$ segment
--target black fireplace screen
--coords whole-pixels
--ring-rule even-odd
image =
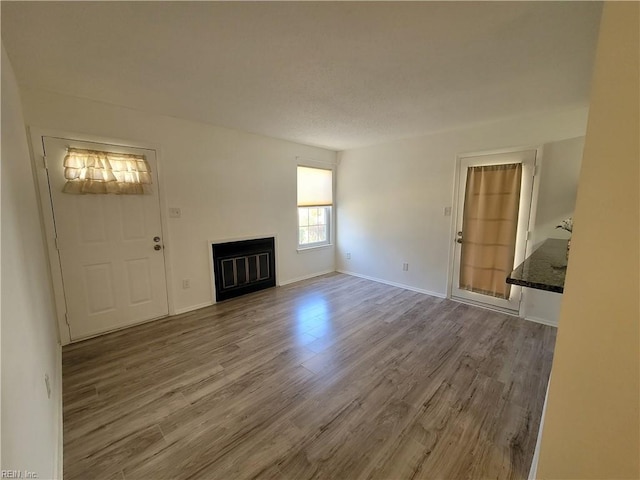
[[[212,245],[215,278],[216,300],[220,301],[257,291],[266,288],[276,286],[275,265],[275,258],[274,237],[267,238],[230,242]]]

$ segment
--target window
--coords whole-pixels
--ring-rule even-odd
[[[298,248],[306,248],[330,244],[331,239],[331,212],[333,201],[333,170],[305,167],[299,166],[297,171],[298,195]]]
[[[64,159],[64,176],[67,181],[63,189],[63,193],[84,194],[143,194],[147,192],[151,181],[151,171],[148,163],[144,156],[69,148]]]
[[[329,243],[330,235],[329,221],[330,219],[330,207],[298,207],[299,223],[299,238],[298,243],[300,247],[305,247]]]

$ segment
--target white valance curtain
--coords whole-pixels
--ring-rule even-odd
[[[64,175],[66,182],[62,192],[76,194],[146,194],[152,182],[150,166],[144,156],[138,155],[69,148],[64,159]]]
[[[323,169],[298,166],[297,171],[297,184],[298,188],[297,193],[298,207],[310,207],[331,206],[333,203],[333,174],[332,170]]]

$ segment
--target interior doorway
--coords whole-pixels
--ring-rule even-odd
[[[519,313],[522,287],[506,284],[506,277],[525,257],[531,206],[537,149],[524,149],[498,153],[470,155],[459,157],[455,227],[452,283],[451,294],[452,298],[511,313]]]

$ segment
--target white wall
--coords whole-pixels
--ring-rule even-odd
[[[161,194],[166,200],[166,207],[181,207],[182,218],[168,218],[168,230],[165,234],[170,271],[169,288],[175,310],[180,312],[211,303],[213,298],[207,241],[275,234],[277,238],[277,272],[278,284],[334,270],[334,252],[332,247],[297,254],[296,157],[335,164],[336,152],[209,125],[41,91],[25,89],[22,94],[26,121],[30,126],[90,134],[142,143],[158,149]],[[182,289],[182,279],[190,279],[191,289]]]
[[[552,370],[537,473],[539,479],[640,479],[640,317],[639,308],[640,280],[640,144],[639,140],[640,124],[640,4],[636,2],[605,2],[595,63],[589,116],[575,214],[575,222]]]
[[[370,147],[350,150],[341,153],[337,183],[338,248],[336,258],[338,270],[400,284],[439,295],[446,295],[450,252],[452,246],[451,231],[452,216],[444,216],[443,209],[453,204],[454,181],[456,158],[458,154],[511,147],[534,146],[584,135],[586,128],[587,107],[511,119],[468,128],[386,143]],[[409,262],[409,271],[403,273],[402,262]],[[351,260],[346,259],[346,253],[351,253]]]
[[[541,160],[539,177],[540,183],[535,224],[532,230],[532,240],[534,244],[538,244],[548,238],[570,238],[568,232],[554,228],[564,219],[574,214],[580,170],[584,145],[584,136],[545,144],[543,150],[543,156]]]
[[[42,479],[56,478],[61,416],[60,357],[50,281],[30,160],[18,88],[12,68],[3,45],[1,64],[2,68],[1,199],[2,230],[1,235],[1,446],[2,453],[1,466],[3,470],[27,470],[36,473]],[[52,393],[49,399],[45,385],[45,374],[50,378]]]
[[[533,226],[531,240],[535,249],[547,238],[557,238],[566,239],[570,237],[569,233],[564,230],[555,228],[563,220],[573,215],[576,199],[580,169],[584,144],[584,136],[545,144],[543,148],[543,155],[540,162],[539,189],[534,228]],[[557,326],[559,317],[562,294],[526,288],[523,291],[523,307],[522,312],[524,317],[535,321]]]

